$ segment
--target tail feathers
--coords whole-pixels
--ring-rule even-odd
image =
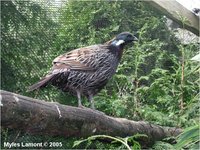
[[[28,91],[32,91],[37,89],[40,88],[47,86],[48,82],[49,83],[53,76],[49,75],[51,76],[47,76],[42,79],[38,82],[32,85],[28,88]]]

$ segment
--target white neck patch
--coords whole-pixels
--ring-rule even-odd
[[[118,46],[125,42],[124,40],[120,40],[116,42],[115,45]]]

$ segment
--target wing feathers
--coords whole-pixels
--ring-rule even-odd
[[[93,46],[77,49],[59,56],[53,60],[53,66],[52,70],[55,70],[60,69],[64,71],[66,71],[65,69],[67,68],[68,70],[85,71],[94,71],[96,70],[93,66],[88,63],[88,60],[92,58],[90,57],[93,55],[95,55],[96,51],[97,50],[99,49],[97,45],[93,45]]]
[[[58,76],[63,73],[66,74],[66,73],[70,73],[70,71],[86,71],[93,72],[95,71],[97,66],[94,65],[95,60],[98,54],[99,50],[104,50],[105,46],[103,49],[101,46],[102,45],[94,45],[92,46],[86,47],[84,48],[76,49],[72,51],[59,56],[54,59],[52,63],[53,65],[52,69],[51,70],[47,76],[42,79],[37,83],[29,87],[28,91],[32,91],[39,88],[44,87],[49,83],[54,81],[57,77]]]

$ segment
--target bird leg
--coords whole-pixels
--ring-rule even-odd
[[[90,93],[88,97],[90,104],[90,108],[94,110],[95,110],[93,98],[93,95],[91,94]]]
[[[83,107],[81,101],[81,94],[79,90],[75,91],[77,92],[78,103],[78,107]]]
[[[94,105],[93,96],[92,94],[89,94],[88,98],[90,102],[90,108],[94,111],[102,115],[104,115],[106,114],[102,112],[95,109]]]

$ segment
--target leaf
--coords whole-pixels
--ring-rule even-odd
[[[178,136],[178,141],[176,145],[175,144],[175,148],[180,149],[184,147],[187,147],[190,143],[194,142],[198,142],[200,141],[199,138],[199,125],[196,125],[185,129],[185,131],[181,134]]]
[[[173,145],[170,144],[166,142],[160,141],[156,142],[153,146],[153,149],[158,150],[173,150],[174,149]]]
[[[190,149],[193,150],[199,150],[200,148],[200,142],[196,142],[198,143],[193,144]]]
[[[139,81],[144,80],[149,80],[149,77],[147,76],[141,76],[139,79]]]
[[[86,141],[87,140],[76,140],[78,141],[74,141],[73,147],[79,146],[80,144]]]
[[[115,26],[112,30],[114,33],[114,31],[118,31],[120,26],[119,25]]]

